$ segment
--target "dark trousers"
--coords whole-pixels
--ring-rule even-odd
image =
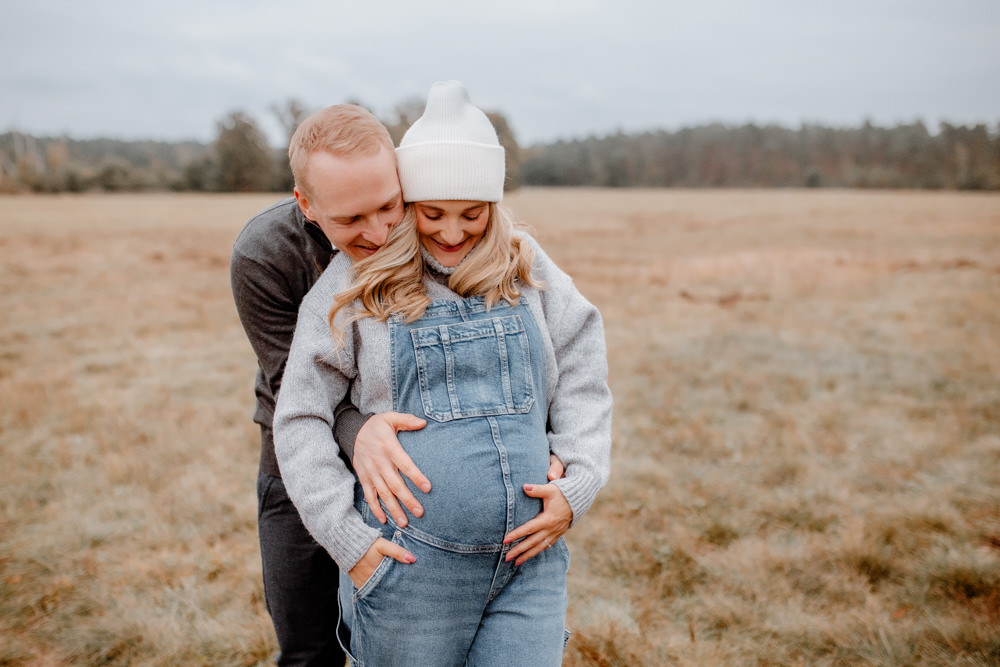
[[[329,555],[308,533],[280,478],[261,473],[258,477],[258,524],[266,604],[276,632],[280,652],[275,662],[281,666],[343,666],[346,658],[337,639],[339,568]]]

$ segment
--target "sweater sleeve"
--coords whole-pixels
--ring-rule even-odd
[[[275,451],[284,484],[307,529],[345,572],[353,568],[378,537],[379,531],[366,525],[354,507],[354,477],[338,454],[339,449],[332,432],[337,406],[347,394],[351,379],[356,375],[355,350],[351,337],[346,334],[343,346],[335,346],[325,315],[310,310],[308,297],[302,306],[287,362],[274,420]]]
[[[557,366],[557,379],[553,395],[549,399],[549,448],[566,466],[565,476],[555,482],[571,506],[574,523],[580,519],[591,506],[597,494],[607,481],[610,473],[612,398],[608,383],[607,352],[602,318],[598,310],[576,288],[570,276],[557,267],[537,243],[533,243],[536,254],[533,275],[545,283],[540,296]]]

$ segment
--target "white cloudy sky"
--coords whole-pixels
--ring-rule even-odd
[[[0,131],[14,129],[39,134],[211,140],[217,119],[237,108],[254,115],[277,144],[282,138],[269,106],[294,97],[313,109],[353,98],[387,119],[401,100],[424,95],[434,80],[461,79],[479,107],[504,111],[522,144],[611,132],[688,126],[707,122],[856,125],[868,118],[879,125],[922,120],[933,130],[941,120],[960,124],[1000,122],[1000,0],[504,0],[485,4],[471,0],[275,0],[0,0]]]

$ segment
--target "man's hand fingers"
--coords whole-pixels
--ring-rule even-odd
[[[399,526],[404,527],[408,524],[408,520],[405,513],[397,501],[396,497],[386,485],[384,480],[377,480],[376,487],[380,499]]]
[[[362,484],[363,493],[366,501],[373,514],[382,524],[386,524],[386,517],[378,500],[378,494],[373,484]]]
[[[385,413],[385,417],[386,423],[393,427],[397,431],[401,430],[406,431],[421,430],[426,424],[426,420],[407,413],[399,413],[393,412],[391,413]]]
[[[396,439],[389,448],[392,450],[388,455],[392,464],[401,474],[406,476],[419,488],[426,493],[432,488],[430,482],[414,463],[410,457]],[[388,413],[385,421],[397,430],[420,430],[426,425],[426,421],[409,414],[399,413]]]
[[[413,515],[421,516],[424,510],[400,475],[406,475],[421,491],[430,492],[431,485],[399,443],[397,433],[402,430],[415,430],[425,427],[426,421],[413,415],[402,413],[389,412],[376,415],[369,419],[359,432],[355,446],[353,464],[365,494],[365,499],[374,514],[383,524],[387,519],[379,501],[400,526],[406,526],[409,520],[400,503],[406,506]]]
[[[415,464],[412,460],[400,446],[400,451],[393,459],[392,463],[396,466],[400,473],[407,477],[422,491],[426,493],[430,492],[431,488],[431,483]]]
[[[390,492],[394,495],[396,500],[409,509],[414,516],[420,517],[423,513],[423,509],[401,477],[393,471],[387,480]]]
[[[403,449],[397,444],[398,450],[391,460],[387,461],[388,465],[384,465],[381,474],[391,493],[416,516],[422,516],[424,510],[402,478],[401,474],[405,474],[425,492],[430,491],[430,484]]]

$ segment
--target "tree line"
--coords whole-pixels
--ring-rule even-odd
[[[823,187],[1000,190],[1000,127],[942,125],[932,134],[921,122],[881,128],[868,122],[856,128],[836,128],[807,123],[796,129],[777,126],[711,124],[678,130],[615,134],[520,147],[504,114],[488,113],[507,152],[509,190],[523,185],[617,187]],[[166,190],[204,192],[290,192],[293,184],[285,149],[271,147],[258,122],[244,111],[233,111],[217,121],[212,143],[137,141],[106,139],[79,140],[68,137],[37,137],[14,131],[0,134],[0,192],[57,192]],[[396,106],[392,119],[383,119],[395,143],[423,110],[423,99],[410,99]],[[310,111],[301,103],[291,100],[270,109],[289,137]]]
[[[803,124],[799,129],[748,124],[734,127],[714,124],[671,132],[662,131],[615,135],[554,143],[527,150],[520,173],[523,181],[534,185],[628,187],[821,187],[1000,190],[1000,124],[993,129],[981,124],[970,127],[942,123],[934,135],[921,123],[879,128],[866,121],[861,127],[845,129]]]

